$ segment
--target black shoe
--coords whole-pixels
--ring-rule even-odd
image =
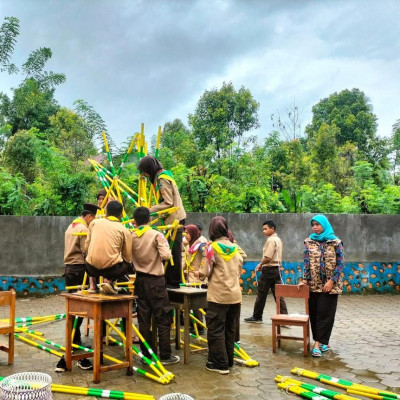
[[[220,368],[214,364],[210,362],[207,362],[206,365],[206,369],[210,371],[217,372],[222,375],[226,375],[230,373],[229,369],[226,369]]]
[[[180,362],[180,358],[181,357],[177,356],[170,355],[167,359],[160,358],[161,363],[166,365],[169,364],[173,364],[178,363]]]
[[[261,323],[259,324],[263,323],[262,319],[258,319],[252,316],[251,317],[245,318],[244,321],[250,323]]]
[[[54,371],[58,373],[65,372],[67,368],[66,363],[64,356],[62,356],[58,362]]]
[[[93,370],[93,366],[89,359],[80,359],[79,361],[78,359],[77,366],[80,368],[84,370]]]

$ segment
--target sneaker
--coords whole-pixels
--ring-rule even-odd
[[[59,373],[64,372],[66,371],[67,365],[66,367],[66,362],[64,356],[62,356],[58,362],[55,369],[55,372]]]
[[[84,370],[93,370],[93,366],[89,359],[85,359],[87,358],[78,360],[77,365],[80,368]]]
[[[100,289],[100,292],[106,294],[118,294],[118,291],[114,289],[114,287],[109,283],[104,283],[99,285]]]
[[[258,319],[252,316],[251,317],[245,318],[244,321],[250,323],[261,323],[259,324],[263,323],[262,319]]]
[[[173,364],[178,363],[180,362],[180,358],[181,357],[177,356],[170,355],[169,358],[165,359],[160,358],[161,363],[166,365],[169,364]]]
[[[230,373],[229,369],[223,369],[219,368],[214,364],[210,362],[207,362],[206,365],[206,369],[210,371],[217,372],[222,375],[226,375]]]

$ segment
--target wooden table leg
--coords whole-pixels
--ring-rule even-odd
[[[69,372],[72,368],[72,361],[71,357],[72,353],[72,329],[74,316],[69,315],[68,310],[69,312],[68,305],[68,301],[67,301],[66,322],[66,347],[65,354],[66,368]]]
[[[125,348],[126,360],[129,364],[127,368],[127,372],[126,373],[128,376],[133,375],[133,363],[132,342],[132,336],[133,332],[132,325],[133,321],[132,320],[132,302],[130,301],[128,305],[128,311],[126,321],[126,339]]]
[[[184,295],[184,303],[183,307],[184,311],[184,363],[187,364],[189,363],[189,358],[190,338],[190,322],[189,324],[190,318],[190,310],[188,296]]]
[[[102,347],[103,334],[102,331],[102,325],[101,304],[95,304],[94,311],[94,349],[93,382],[98,384],[100,381],[100,362]]]
[[[180,331],[181,327],[180,320],[180,307],[176,305],[175,310],[175,345],[177,350],[179,350],[181,348],[180,339],[181,335]]]

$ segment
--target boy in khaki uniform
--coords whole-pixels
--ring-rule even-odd
[[[151,343],[152,338],[151,323],[151,318],[154,314],[156,328],[158,331],[160,361],[164,364],[172,364],[180,361],[180,357],[171,355],[170,334],[170,328],[172,321],[172,308],[169,303],[169,301],[164,274],[163,260],[168,260],[171,256],[171,252],[167,241],[163,234],[149,227],[150,213],[147,207],[139,207],[134,210],[133,215],[136,229],[132,233],[132,247],[131,251],[133,263],[136,271],[135,293],[138,297],[137,301],[138,309],[138,317],[139,329],[147,343]],[[141,349],[146,356],[150,356],[142,342]]]
[[[66,287],[82,285],[86,271],[85,260],[85,246],[86,236],[77,236],[73,233],[88,233],[89,231],[88,227],[95,218],[97,211],[100,207],[86,202],[83,206],[83,210],[79,218],[74,219],[65,232],[64,245],[64,258],[65,270],[64,275]],[[81,336],[80,327],[84,318],[78,318],[75,333],[73,339],[73,344],[81,345]],[[92,363],[87,359],[80,359],[77,364],[80,368],[88,370],[92,369]],[[57,364],[55,372],[64,372],[66,369],[66,365],[64,357],[62,357]]]
[[[128,275],[131,270],[131,244],[132,238],[128,229],[120,223],[123,208],[122,204],[117,201],[111,201],[106,208],[106,218],[98,219],[94,220],[89,227],[89,232],[85,244],[85,249],[87,253],[86,266],[88,274],[96,278],[103,276],[105,282],[111,282],[115,280],[125,281],[129,281]],[[107,289],[112,291],[111,285],[107,285]]]
[[[254,323],[262,323],[262,316],[269,290],[271,290],[275,300],[275,285],[282,283],[280,272],[280,268],[282,260],[282,242],[276,232],[276,223],[272,220],[268,220],[263,223],[263,232],[267,239],[263,249],[263,258],[254,271],[261,271],[261,276],[258,282],[258,291],[253,313],[253,316],[244,319],[245,322]],[[288,313],[285,301],[282,297],[280,300],[281,313],[286,314]]]

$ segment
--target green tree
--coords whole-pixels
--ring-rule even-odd
[[[18,69],[15,64],[11,63],[11,59],[14,49],[16,43],[16,39],[19,34],[19,20],[14,17],[5,17],[4,21],[0,27],[0,72],[6,71],[10,74],[17,73]]]
[[[190,168],[196,165],[198,157],[197,145],[193,134],[183,123],[180,119],[175,119],[174,121],[165,123],[163,129],[161,139],[161,161],[164,162],[176,164],[181,162]],[[170,152],[166,152],[167,148]]]
[[[400,156],[400,120],[397,120],[392,129],[391,144],[391,166],[392,174],[395,184],[398,185],[399,183],[399,178]]]
[[[28,131],[20,131],[12,137],[10,139],[7,143],[4,153],[4,159],[3,157],[4,164],[8,170],[13,175],[22,174],[28,183],[34,182],[37,172],[36,157],[34,149],[39,140],[37,137],[37,130],[34,128]]]
[[[37,82],[38,86],[41,90],[48,90],[52,89],[56,86],[65,82],[66,78],[64,74],[60,73],[55,73],[51,71],[45,71],[43,70],[47,61],[52,57],[52,52],[50,48],[43,47],[45,48],[40,48],[31,52],[26,62],[22,65],[22,69],[25,75],[25,79],[33,79]]]
[[[36,80],[31,78],[23,81],[19,87],[13,90],[13,98],[10,100],[4,93],[0,100],[1,102],[0,108],[1,112],[0,119],[11,126],[11,134],[15,134],[18,130],[28,130],[32,128],[36,128],[41,132],[45,132],[50,126],[49,117],[57,112],[59,108],[58,102],[54,99],[54,89],[42,89]]]
[[[339,147],[348,142],[355,144],[362,157],[369,155],[371,150],[370,145],[375,137],[377,127],[376,118],[368,99],[363,92],[358,89],[354,89],[350,90],[346,89],[338,93],[334,93],[328,97],[320,101],[312,107],[313,118],[311,123],[306,128],[308,139],[312,141],[321,128],[322,124],[335,125],[339,130],[336,136],[336,140]]]
[[[225,81],[220,89],[206,90],[199,100],[194,114],[189,114],[189,125],[193,128],[193,133],[198,143],[200,150],[204,150],[212,146],[214,147],[218,164],[219,174],[221,174],[221,166],[219,163],[225,152],[229,154],[229,149],[236,138],[239,148],[244,134],[250,130],[259,126],[258,117],[258,113],[259,103],[254,100],[249,90],[242,87],[237,92],[234,88],[232,83],[225,84]]]
[[[27,184],[23,175],[20,173],[13,175],[8,172],[3,168],[0,168],[0,215],[25,215],[29,213],[27,190]]]
[[[91,156],[96,155],[96,150],[91,135],[87,130],[87,125],[84,119],[72,111],[66,108],[62,108],[54,115],[50,117],[50,127],[47,132],[48,140],[63,152],[64,155],[70,159],[74,166],[73,168],[76,172],[78,161],[82,161]]]
[[[314,140],[310,141],[310,145],[311,155],[310,159],[312,166],[314,180],[319,181],[331,182],[331,178],[335,173],[338,163],[338,153],[337,138],[341,131],[334,125],[330,125],[323,123],[315,136]]]

